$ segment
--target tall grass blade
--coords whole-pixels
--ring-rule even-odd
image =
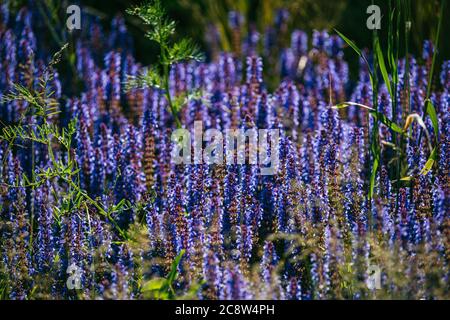
[[[383,114],[379,112],[370,112],[372,113],[376,113],[376,115],[379,121],[385,125],[393,131],[399,133],[403,135],[407,135],[406,134],[399,125],[398,125],[391,120],[386,116]]]
[[[369,197],[372,199],[373,197],[374,189],[376,178],[376,176],[379,164],[379,152],[375,152],[374,151],[375,155],[372,167],[370,181]]]
[[[359,56],[362,56],[362,51],[357,47],[355,43],[340,32],[339,31],[335,29],[335,30],[338,34]]]
[[[388,72],[386,67],[385,62],[381,48],[381,46],[379,41],[378,38],[376,42],[375,40],[375,52],[377,56],[380,70],[384,81],[387,87],[389,94],[393,100],[394,97]]]
[[[428,99],[425,101],[427,114],[429,115],[433,126],[436,141],[438,140],[439,134],[439,127],[437,115],[436,110],[431,100],[429,99]]]
[[[420,174],[425,176],[426,175],[430,172],[433,166],[437,159],[437,151],[436,146],[432,151],[429,158],[428,159],[421,171]]]
[[[373,73],[367,60],[365,56],[361,50],[359,49],[355,43],[340,32],[336,29],[334,29],[339,36],[359,55],[365,62],[368,68],[369,74],[372,83],[373,85]]]

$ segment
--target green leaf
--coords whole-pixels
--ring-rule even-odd
[[[148,299],[152,299],[167,300],[170,298],[169,295],[168,287],[166,279],[157,277],[150,280],[143,285],[142,290],[142,291],[144,298]]]
[[[168,49],[170,65],[171,64],[183,61],[193,60],[198,61],[202,61],[204,58],[202,54],[199,50],[197,46],[189,39],[184,38],[178,42],[174,43],[172,47]]]
[[[25,182],[25,185],[29,185],[30,183],[30,181],[25,173],[24,174],[23,172],[22,177]]]
[[[336,29],[335,30],[338,34],[359,56],[362,56],[362,51],[357,47],[355,43],[340,32]]]
[[[436,139],[437,140],[439,136],[439,127],[437,115],[436,110],[431,100],[429,99],[428,99],[425,101],[426,105],[426,109],[427,115],[429,115],[432,122],[433,127]]]
[[[134,89],[139,89],[149,87],[161,88],[161,77],[156,67],[151,68],[146,70],[141,74],[134,76],[128,75],[125,84],[125,92],[128,92]]]
[[[370,185],[369,196],[372,200],[373,196],[374,189],[376,178],[376,176],[379,164],[379,157],[378,153],[375,157],[372,167],[371,177],[370,180]]]
[[[158,291],[163,287],[167,280],[163,278],[156,277],[148,281],[144,284],[142,288],[142,292],[151,291]]]
[[[343,40],[360,56],[364,61],[367,67],[369,73],[370,81],[373,89],[374,85],[375,87],[374,82],[373,73],[370,65],[362,51],[358,48],[354,42],[348,38],[338,31],[339,30],[334,29]]]
[[[378,119],[378,120],[392,130],[403,135],[405,134],[405,133],[402,128],[391,120],[386,116],[383,114],[379,112],[372,111],[371,114],[379,118]]]
[[[426,163],[422,169],[420,173],[420,174],[425,176],[426,175],[430,172],[437,158],[437,151],[436,146],[432,151]]]
[[[171,268],[171,270],[167,278],[169,285],[173,285],[172,284],[175,280],[178,274],[178,272],[177,270],[182,257],[185,253],[185,251],[183,248],[177,256],[172,263]]]
[[[353,102],[343,102],[331,107],[334,109],[340,109],[347,108],[349,106],[356,106],[367,109],[370,111],[374,111],[376,110],[366,105]]]
[[[384,81],[386,85],[391,98],[394,98],[388,72],[386,68],[385,62],[381,48],[381,46],[379,40],[377,39],[375,43],[375,50],[378,60],[379,65],[382,75]]]
[[[343,109],[348,107],[349,106],[351,105],[345,102],[342,103],[340,103],[334,106],[331,107],[334,109]]]
[[[174,298],[175,292],[172,286],[178,274],[177,270],[183,255],[185,254],[185,250],[183,248],[177,256],[172,263],[171,270],[166,278],[154,278],[145,283],[142,288],[142,293],[143,291],[145,297],[152,298],[160,299],[164,300]]]

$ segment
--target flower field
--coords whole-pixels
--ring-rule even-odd
[[[308,33],[297,29],[285,31],[286,10],[277,12],[273,24],[263,32],[242,29],[243,16],[234,10],[226,17],[232,40],[230,51],[219,50],[220,34],[215,28],[204,31],[209,50],[205,59],[188,41],[168,42],[175,33],[161,8],[150,6],[129,11],[155,32],[148,37],[161,47],[160,63],[147,67],[138,62],[123,14],[115,17],[107,29],[91,15],[83,16],[81,29],[68,37],[69,30],[62,30],[61,45],[48,45],[50,32],[44,20],[38,18],[39,6],[30,5],[12,12],[6,1],[0,8],[0,297],[4,299],[318,299],[450,299],[449,133],[450,61],[436,64],[436,40],[424,42],[422,56],[398,56],[395,33],[390,31],[386,46],[374,33],[374,47],[362,50],[347,36],[333,30]],[[274,175],[261,174],[261,164],[209,163],[174,164],[172,132],[182,127],[194,135],[194,122],[201,121],[204,130],[251,129],[278,129],[278,167]],[[347,56],[360,55],[357,81],[351,80]],[[285,33],[290,45],[280,48],[276,36]],[[272,73],[280,80],[274,85],[265,81]],[[267,154],[275,152],[273,144]]]

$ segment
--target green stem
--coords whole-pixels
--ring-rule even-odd
[[[398,77],[399,79],[398,70],[398,66],[400,46],[400,23],[401,15],[400,4],[400,0],[397,0],[396,4],[397,11],[395,37],[392,38],[392,45],[394,49],[394,40],[395,42],[395,51],[394,66],[395,70],[393,76],[393,93],[394,95],[392,103],[393,117],[394,121],[397,121],[398,97]],[[395,186],[396,192],[396,213],[399,207],[400,184],[401,166],[401,152],[397,151],[397,159],[395,172],[396,182]],[[403,137],[398,137],[396,133],[393,137],[395,144],[400,146],[400,150],[402,150],[401,143],[402,145]],[[400,138],[400,143],[398,142]]]
[[[163,65],[164,79],[164,88],[166,92],[165,94],[166,98],[168,101],[169,107],[172,114],[177,127],[177,128],[181,128],[181,123],[178,116],[178,113],[173,104],[170,92],[169,77],[169,67],[168,63]]]
[[[165,46],[162,45],[164,44],[160,44],[160,49],[162,61],[163,69],[163,84],[165,91],[165,95],[169,105],[170,110],[172,114],[177,127],[177,128],[181,128],[181,123],[178,117],[178,113],[173,104],[170,92],[170,85],[169,81],[170,71],[170,66],[168,61],[167,58]]]
[[[33,238],[34,218],[35,204],[33,200],[32,200],[30,205],[31,209],[30,216],[30,228],[29,247],[29,251],[32,252],[33,250]],[[36,181],[35,172],[35,150],[34,141],[31,141],[31,169],[32,181]],[[33,196],[34,191],[34,186],[31,191],[32,193],[32,198],[34,195]],[[32,113],[33,115],[34,108],[33,106],[32,109]]]
[[[368,220],[369,230],[372,230],[373,221],[372,216],[372,205],[373,191],[379,164],[380,159],[379,136],[378,128],[379,124],[378,111],[378,71],[377,73],[378,65],[378,61],[376,53],[375,55],[375,50],[378,40],[379,42],[377,31],[375,28],[373,31],[373,46],[374,50],[373,55],[373,68],[372,99],[372,108],[377,111],[374,114],[374,122],[372,130],[371,139],[371,154],[373,158],[372,168],[371,169],[370,184],[368,200],[369,200]]]
[[[403,12],[404,10],[403,19],[404,23],[405,51],[405,68],[404,79],[406,94],[407,101],[406,102],[405,111],[402,118],[405,119],[405,115],[410,114],[410,76],[409,47],[409,40],[411,24],[410,11],[410,4],[409,0],[403,0]],[[397,159],[396,182],[396,209],[398,209],[399,203],[399,198],[400,178],[402,175],[402,167],[404,167],[404,153],[400,150],[404,150],[405,144],[405,140],[403,136],[400,136],[400,142],[396,142],[399,147],[399,151],[397,153],[398,161]]]

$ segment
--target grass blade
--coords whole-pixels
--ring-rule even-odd
[[[439,128],[437,115],[436,110],[431,100],[429,99],[428,99],[425,101],[426,105],[426,110],[428,115],[429,115],[432,122],[433,127],[435,135],[436,141],[438,140],[439,132]]]
[[[429,72],[428,85],[426,95],[426,100],[429,100],[431,92],[433,77],[436,61],[437,56],[439,48],[439,43],[442,23],[444,12],[446,0],[442,0],[440,10],[440,17],[439,17],[437,30],[436,37],[436,42],[433,55],[431,68]],[[428,108],[429,104],[426,102],[423,118],[425,118],[428,114]],[[422,131],[419,136],[419,145],[421,140],[422,135]],[[432,121],[433,123],[433,118]]]
[[[339,31],[335,29],[335,30],[338,34],[359,56],[362,56],[362,51],[357,47],[355,43],[340,32]]]
[[[361,104],[353,102],[343,102],[336,105],[332,106],[333,109],[342,109],[346,108],[350,106],[355,106],[363,108],[368,110],[371,115],[375,118],[378,118],[378,120],[389,128],[393,131],[403,135],[406,135],[405,131],[398,125],[388,118],[388,117],[372,108],[363,104]]]
[[[420,173],[420,174],[425,176],[426,175],[430,172],[433,166],[436,161],[437,157],[437,151],[436,146],[432,151],[426,163],[422,169]]]
[[[374,114],[374,116],[378,117],[378,120],[389,128],[393,131],[399,133],[403,135],[405,134],[404,130],[398,125],[388,118],[388,117],[383,114],[379,112],[372,111],[371,114]]]
[[[372,87],[374,87],[374,84],[373,73],[370,65],[362,51],[357,47],[355,43],[340,32],[336,29],[334,29],[339,36],[359,55],[364,61],[367,66]]]
[[[373,162],[370,180],[370,185],[369,196],[372,200],[373,197],[374,189],[376,178],[376,176],[379,164],[379,156],[380,155],[376,154]]]
[[[331,107],[334,109],[343,109],[348,107],[349,106],[356,106],[367,109],[370,111],[374,111],[376,110],[366,105],[353,102],[343,102]]]
[[[185,251],[183,248],[177,256],[172,263],[171,270],[167,278],[169,285],[173,285],[172,284],[175,280],[178,273],[178,270],[177,270],[180,263],[181,259],[185,253]]]
[[[388,72],[386,66],[381,47],[379,40],[378,39],[375,43],[375,50],[378,60],[379,65],[383,79],[387,87],[389,94],[393,100],[394,97],[393,94],[390,80]]]

